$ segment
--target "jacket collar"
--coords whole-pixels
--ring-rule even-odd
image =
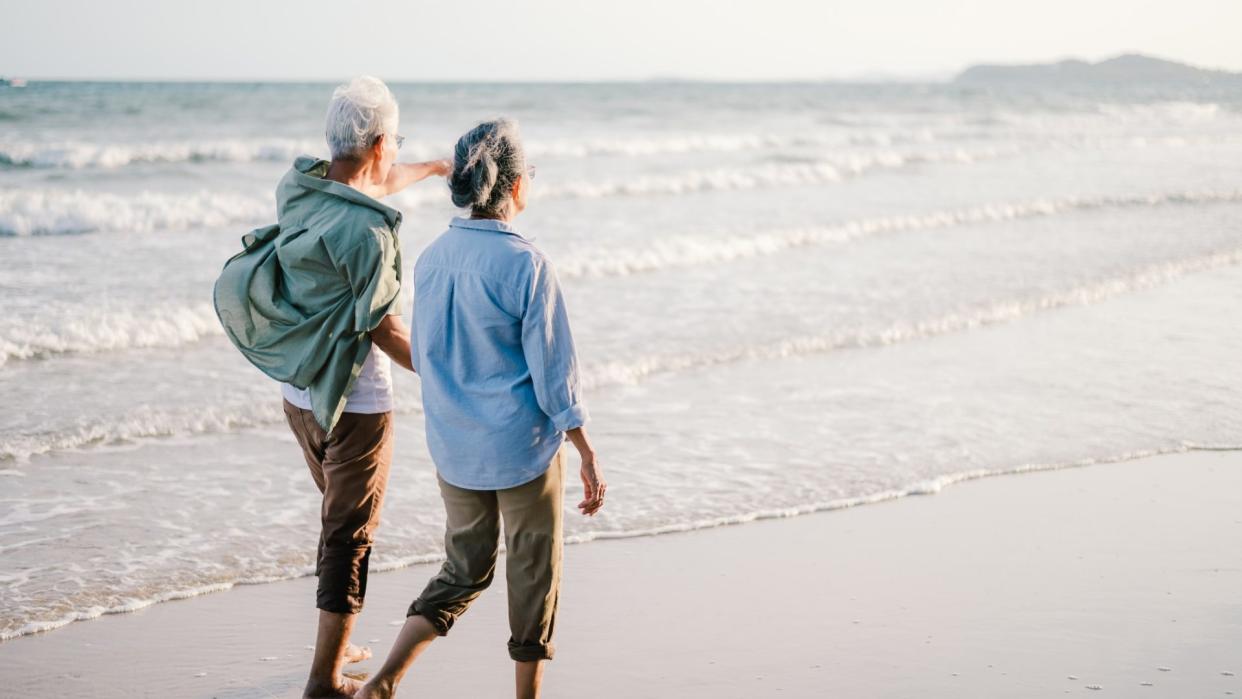
[[[352,187],[326,178],[329,165],[329,161],[306,156],[299,156],[293,164],[295,182],[298,186],[319,191],[374,210],[383,214],[389,225],[395,229],[401,223],[402,215],[400,211],[377,200]]]

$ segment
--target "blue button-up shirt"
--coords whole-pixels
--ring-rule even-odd
[[[413,316],[411,323],[412,361],[421,379],[428,447],[441,477],[451,485],[474,490],[496,490],[520,485],[542,475],[563,443],[565,431],[584,425],[587,419],[575,350],[562,293],[551,263],[534,245],[506,223],[494,220],[454,218],[449,228],[425,249],[415,265]]]

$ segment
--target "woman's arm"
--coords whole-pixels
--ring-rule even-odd
[[[372,341],[394,361],[411,372],[415,371],[412,363],[410,337],[410,332],[399,315],[390,314],[385,316],[378,326],[369,333]]]
[[[583,515],[592,516],[603,506],[606,486],[602,470],[596,459],[596,455],[587,435],[585,427],[577,427],[566,432],[566,436],[578,451],[581,458],[581,469],[580,473],[584,488],[584,499],[577,505]]]
[[[393,165],[386,180],[382,186],[384,196],[397,192],[414,183],[431,176],[446,176],[451,173],[452,167],[451,161],[446,159],[414,163],[397,163]]]
[[[602,471],[586,431],[587,411],[581,400],[581,386],[575,349],[566,309],[555,273],[550,264],[541,255],[533,266],[526,306],[522,316],[522,342],[537,401],[541,410],[550,417],[555,427],[564,432],[581,456],[581,477],[584,488],[584,498],[577,506],[584,516],[592,516],[603,506],[606,487]]]

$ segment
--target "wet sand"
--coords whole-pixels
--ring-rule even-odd
[[[546,672],[546,697],[1045,697],[1068,694],[1134,697],[1242,696],[1242,454],[1195,452],[1121,463],[976,480],[923,496],[813,515],[681,534],[570,546],[557,630],[558,656]],[[247,587],[79,624],[0,645],[0,696],[294,697],[304,679],[314,632],[313,579]],[[495,586],[415,667],[400,696],[499,697],[511,695],[503,586]],[[355,639],[385,653],[407,606],[436,566],[418,566],[374,576]],[[353,667],[364,670],[377,668],[378,658]]]

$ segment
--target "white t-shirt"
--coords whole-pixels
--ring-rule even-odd
[[[373,345],[347,398],[344,412],[368,414],[373,414],[391,411],[393,407],[393,388],[391,370],[391,359],[378,347]],[[281,384],[283,397],[293,405],[305,410],[312,410],[309,389],[299,389],[289,384]]]

